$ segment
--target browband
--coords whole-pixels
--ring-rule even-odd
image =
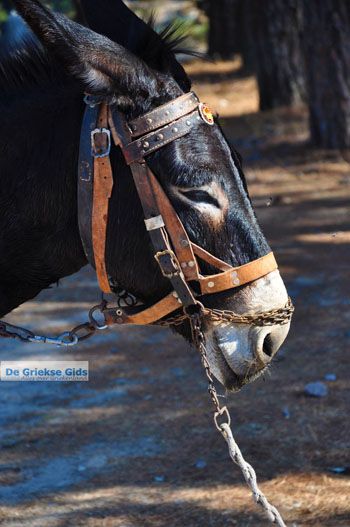
[[[78,197],[79,211],[79,227],[84,249],[89,262],[95,267],[100,287],[106,294],[111,292],[110,280],[107,273],[105,256],[107,232],[109,199],[113,188],[113,175],[110,160],[111,140],[120,147],[131,170],[134,181],[145,214],[145,227],[149,233],[154,247],[154,255],[162,273],[172,284],[173,292],[152,306],[132,308],[110,308],[104,311],[108,324],[153,324],[181,308],[186,309],[198,303],[198,296],[190,284],[195,281],[199,287],[199,296],[226,291],[247,284],[268,274],[278,268],[274,255],[270,253],[254,261],[235,268],[214,256],[190,241],[185,228],[155,175],[147,165],[145,158],[166,145],[188,134],[200,120],[211,126],[215,123],[209,108],[200,102],[197,96],[191,92],[157,108],[142,116],[127,123],[124,116],[113,107],[105,102],[98,103],[88,96],[83,123],[80,148]],[[202,276],[198,260],[202,260],[218,270],[217,274]]]

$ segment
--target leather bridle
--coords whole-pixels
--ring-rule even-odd
[[[154,248],[154,256],[162,273],[171,283],[173,292],[152,306],[116,308],[103,307],[103,314],[107,324],[155,324],[182,308],[182,317],[192,306],[201,305],[200,296],[231,290],[256,280],[279,268],[272,252],[256,260],[235,268],[214,256],[190,240],[184,227],[158,180],[147,164],[147,156],[168,144],[189,134],[201,120],[209,126],[214,125],[214,120],[207,106],[201,103],[192,91],[136,119],[128,122],[112,103],[87,96],[85,100],[87,104],[82,128],[80,148],[78,202],[80,234],[88,261],[95,267],[100,288],[105,294],[113,291],[106,264],[106,248],[109,202],[114,184],[110,158],[111,142],[121,148],[126,162],[130,169],[144,212],[145,224]],[[218,274],[205,276],[199,271],[198,258],[219,270]],[[197,284],[198,295],[192,287],[193,283]]]

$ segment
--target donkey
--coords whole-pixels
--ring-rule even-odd
[[[188,92],[191,84],[167,38],[163,39],[139,19],[120,1],[113,0],[83,1],[88,22],[96,25],[97,33],[47,9],[37,0],[14,0],[15,7],[37,37],[30,36],[16,53],[0,60],[1,117],[0,168],[0,316],[4,315],[62,278],[76,272],[87,263],[79,233],[77,211],[77,169],[84,93],[113,100],[117,108],[129,121]],[[181,219],[191,240],[217,257],[234,266],[239,266],[266,255],[270,249],[255,216],[238,155],[229,145],[218,123],[211,127],[198,121],[195,131],[150,155],[148,162]],[[144,302],[155,302],[171,291],[168,281],[163,277],[154,259],[149,238],[144,226],[142,209],[127,166],[118,148],[112,147],[111,158],[115,183],[110,203],[106,258],[108,268],[114,282]],[[262,327],[212,322],[205,327],[209,361],[214,375],[228,390],[236,390],[263,373],[287,336],[290,324]],[[278,270],[248,285],[202,299],[206,306],[218,309],[229,309],[239,313],[255,313],[283,307],[289,298]],[[190,338],[183,326],[178,331]]]

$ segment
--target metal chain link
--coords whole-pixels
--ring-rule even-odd
[[[80,342],[84,341],[91,337],[99,330],[103,330],[108,327],[104,324],[100,324],[96,317],[96,313],[103,315],[103,311],[106,306],[106,302],[102,300],[102,303],[92,308],[89,313],[89,322],[76,326],[71,330],[62,334],[57,337],[52,337],[40,335],[36,335],[30,330],[10,324],[4,321],[0,321],[0,337],[19,340],[22,342],[39,343],[51,345],[55,345],[59,347],[74,347]]]
[[[227,406],[221,406],[215,386],[207,355],[205,337],[202,328],[202,312],[189,316],[193,340],[194,344],[199,351],[208,381],[208,391],[215,409],[214,418],[214,422],[217,429],[224,437],[228,445],[230,457],[240,468],[248,486],[251,489],[255,502],[263,508],[271,522],[279,527],[287,527],[278,510],[272,505],[269,502],[258,486],[256,474],[254,469],[250,464],[246,462],[233,436],[231,428],[231,417]]]
[[[232,311],[204,308],[202,315],[203,316],[215,322],[228,322],[240,324],[250,324],[258,326],[283,325],[287,324],[291,319],[295,309],[290,298],[289,298],[287,303],[283,308],[279,308],[266,312],[255,314],[240,315]],[[155,323],[155,324],[163,327],[172,326],[178,326],[184,323],[188,318],[188,314],[184,313],[176,316],[165,319]]]

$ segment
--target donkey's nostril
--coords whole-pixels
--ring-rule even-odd
[[[271,358],[272,358],[274,354],[274,350],[273,341],[271,335],[272,334],[267,334],[265,337],[263,344],[263,353],[267,356]]]

